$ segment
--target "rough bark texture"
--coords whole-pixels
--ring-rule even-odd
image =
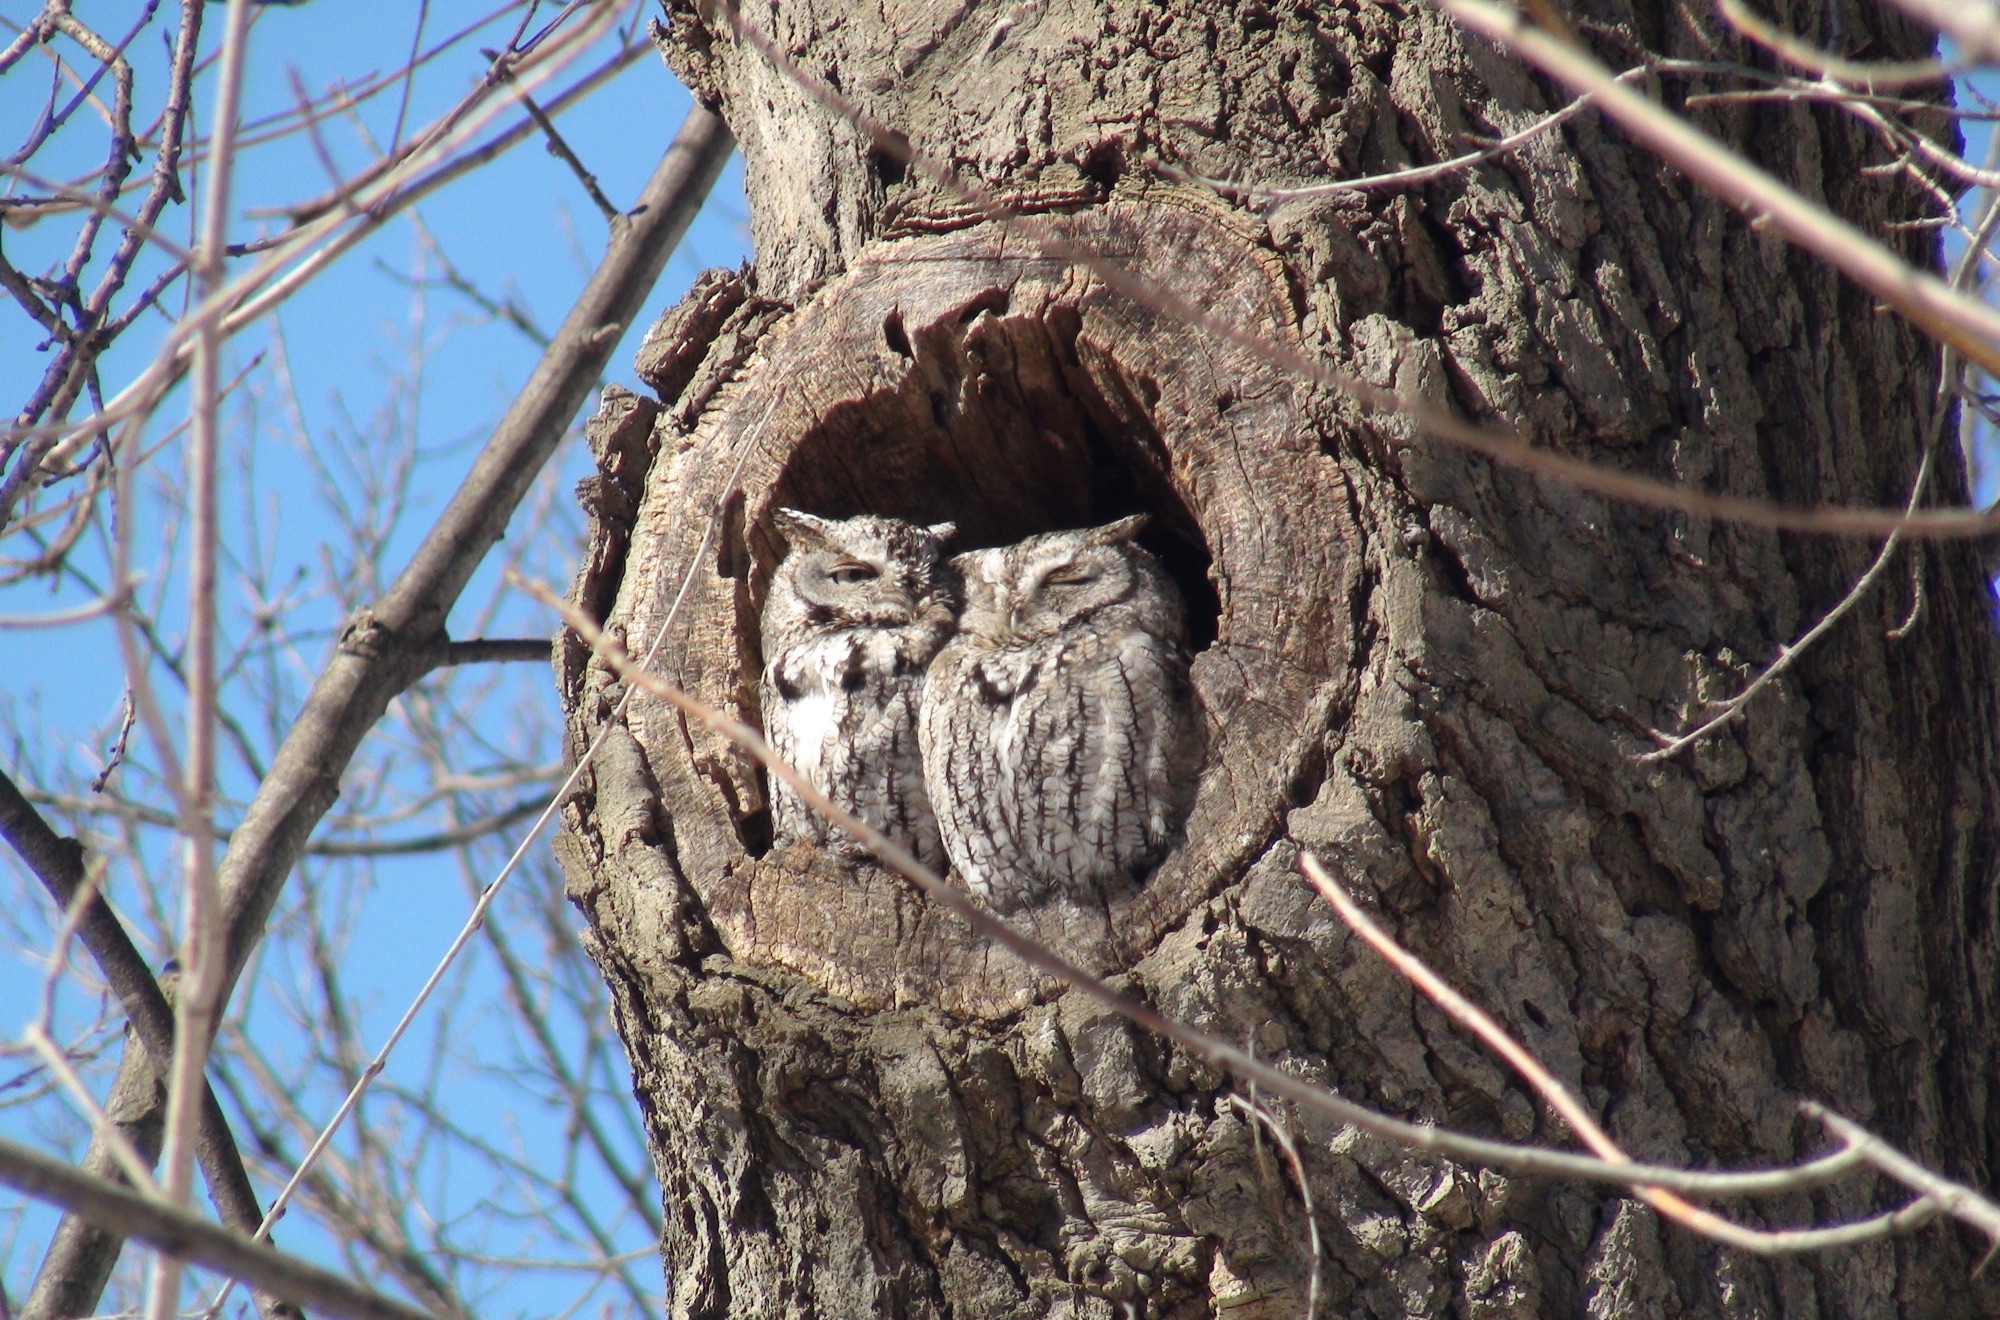
[[[1842,595],[1874,547],[1761,532],[1615,505],[1447,451],[1129,298],[869,153],[866,141],[689,8],[664,42],[682,77],[721,105],[745,150],[759,259],[755,276],[712,274],[653,333],[639,367],[662,401],[611,397],[593,427],[595,537],[577,595],[641,651],[694,573],[657,669],[751,719],[774,505],[959,521],[971,546],[1150,509],[1158,551],[1190,599],[1210,753],[1185,842],[1138,893],[1028,918],[1042,938],[1171,1013],[1374,1105],[1512,1139],[1564,1140],[1522,1086],[1346,935],[1293,873],[1308,847],[1584,1095],[1635,1157],[1726,1166],[1793,1159],[1824,1143],[1793,1105],[1818,1097],[1963,1179],[1990,1184],[2000,1133],[1995,1077],[1996,655],[1982,564],[1962,545],[1919,549],[1925,610],[1900,641],[1908,584],[1878,591],[1734,726],[1669,764],[1640,765],[1650,729],[1682,728]],[[1352,176],[1445,158],[1548,110],[1549,91],[1421,6],[793,0],[750,17],[876,116],[1079,242],[1255,333],[1598,461],[1788,503],[1898,503],[1916,467],[1936,362],[1919,338],[1819,265],[1768,239],[1586,115],[1514,158],[1420,188],[1244,210],[1144,178],[1153,159],[1266,183]],[[659,705],[640,700],[607,740],[560,845],[626,1040],[664,1191],[668,1279],[675,1315],[1301,1315],[1312,1266],[1295,1175],[1212,1070],[1029,974],[878,871],[769,846],[763,784],[752,765]],[[2000,1311],[1955,1229],[1775,1264],[1721,1251],[1599,1191],[1418,1159],[1302,1115],[1293,1120],[1323,1244],[1323,1313],[1347,1316],[1960,1316]],[[1845,215],[1876,228],[1922,211],[1850,121],[1792,105],[1699,110],[1702,123]],[[1697,6],[1601,3],[1572,10],[1604,58],[1744,56]],[[602,729],[619,687],[572,642],[557,657],[575,746]],[[1764,1224],[1853,1217],[1894,1199],[1866,1180],[1744,1208]],[[1871,59],[1913,54],[1919,35],[1883,13],[1842,6],[1844,51]],[[1820,37],[1825,5],[1781,0],[1778,20]]]

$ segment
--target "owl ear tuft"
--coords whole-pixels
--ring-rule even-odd
[[[946,544],[955,539],[958,533],[957,525],[951,521],[944,521],[930,525],[925,529],[932,539],[941,545]]]
[[[789,543],[818,545],[825,543],[832,520],[789,508],[779,507],[772,513],[773,524]]]
[[[1138,513],[1089,530],[1083,534],[1087,544],[1103,546],[1130,542],[1143,531],[1150,521],[1150,514]]]

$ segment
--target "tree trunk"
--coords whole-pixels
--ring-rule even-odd
[[[1966,545],[1922,546],[1736,722],[1672,761],[1636,759],[1739,686],[1847,591],[1876,548],[1621,506],[1448,449],[1166,311],[1126,279],[1070,264],[1047,240],[1095,252],[1242,332],[1610,466],[1795,505],[1901,503],[1917,468],[1937,377],[1936,350],[1819,264],[1768,238],[1586,113],[1512,156],[1412,187],[1236,208],[1151,167],[1272,183],[1351,178],[1448,158],[1529,124],[1563,99],[1423,5],[785,0],[750,16],[808,70],[1030,218],[1010,227],[899,165],[710,17],[677,5],[662,48],[698,94],[719,104],[744,148],[758,262],[753,276],[711,274],[648,338],[639,370],[661,401],[611,396],[590,430],[603,473],[584,490],[596,531],[576,597],[641,652],[672,612],[655,670],[755,722],[761,599],[778,551],[772,508],[957,520],[968,547],[1150,510],[1158,553],[1189,599],[1209,753],[1182,844],[1136,893],[1022,916],[1041,940],[1171,1014],[1378,1108],[1513,1140],[1569,1143],[1525,1087],[1347,934],[1295,874],[1309,849],[1583,1096],[1634,1158],[1702,1166],[1788,1162],[1826,1144],[1795,1102],[1819,1098],[1953,1175],[1987,1186],[2000,1134],[1995,1078],[1996,656],[1982,563]],[[1949,1227],[1817,1256],[1767,1262],[1715,1247],[1602,1190],[1420,1158],[1305,1114],[1272,1116],[1297,1139],[1295,1167],[1228,1077],[1021,967],[884,871],[771,844],[762,775],[723,741],[641,697],[611,729],[559,844],[627,1045],[666,1203],[664,1257],[676,1316],[1300,1316],[1317,1272],[1324,1316],[1954,1316],[2000,1313],[2000,1291],[1969,1276],[1982,1247]],[[1694,110],[1703,126],[1877,233],[1929,206],[1836,111],[1770,103]],[[1604,59],[1755,57],[1696,5],[1608,0],[1583,30]],[[1856,1218],[1899,1199],[1867,1178],[1733,1208],[1763,1225]],[[604,729],[621,686],[573,640],[558,657],[574,749]],[[1922,35],[1877,9],[1843,6],[1846,53],[1907,59]],[[1818,0],[1776,0],[1780,24],[1823,37]],[[1894,237],[1914,262],[1935,259],[1928,229]]]

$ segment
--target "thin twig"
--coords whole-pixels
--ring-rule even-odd
[[[136,722],[136,710],[129,687],[122,697],[120,727],[111,747],[108,749],[104,763],[98,774],[91,781],[90,790],[94,795],[103,793],[111,777],[123,763],[128,749],[130,736]]]
[[[1513,153],[1580,114],[1592,104],[1593,94],[1587,93],[1533,123],[1482,148],[1442,162],[1348,180],[1333,180],[1315,184],[1283,187],[1211,178],[1171,165],[1159,166],[1162,176],[1198,184],[1221,194],[1275,202],[1349,193],[1362,193],[1420,186]],[[1651,71],[1643,64],[1618,75],[1620,81],[1636,80]]]
[[[176,1000],[175,1046],[167,1079],[166,1133],[161,1156],[163,1193],[178,1207],[189,1203],[206,1064],[225,982],[225,929],[211,836],[215,794],[217,710],[216,636],[220,621],[216,594],[220,541],[218,490],[222,337],[218,325],[208,320],[196,331],[192,364],[193,386],[187,458],[191,552],[188,574],[186,756],[177,794],[184,873],[183,926],[180,953],[183,974]],[[200,243],[191,269],[205,298],[213,298],[223,285],[234,151],[250,9],[248,0],[228,0]],[[148,1320],[173,1320],[179,1309],[182,1266],[170,1253],[155,1255],[147,1305]]]
[[[531,315],[516,296],[510,295],[503,301],[488,295],[454,265],[424,223],[420,213],[412,211],[410,215],[412,227],[430,259],[435,260],[444,273],[441,279],[417,279],[406,275],[377,258],[377,269],[389,278],[412,289],[443,286],[466,298],[488,314],[511,324],[539,348],[546,349],[550,337],[534,321]]]
[[[1576,1137],[1605,1160],[1628,1165],[1630,1159],[1575,1096],[1485,1011],[1466,999],[1408,950],[1402,947],[1333,880],[1311,853],[1301,852],[1299,866],[1311,884],[1343,921],[1406,979],[1454,1021],[1469,1030],[1518,1072],[1566,1123]],[[1853,1223],[1823,1228],[1760,1230],[1740,1225],[1700,1208],[1655,1185],[1634,1184],[1632,1192],[1661,1215],[1702,1236],[1754,1254],[1773,1256],[1820,1250],[1905,1232],[1932,1219],[1944,1207],[1928,1194],[1895,1211]]]
[[[421,63],[419,56],[423,32],[428,19],[430,0],[420,0],[417,17],[413,30],[410,49],[402,75],[402,90],[390,142],[391,155],[400,147],[414,85],[416,72]]]
[[[522,106],[542,131],[547,141],[547,151],[567,164],[607,223],[613,222],[622,214],[604,194],[594,174],[588,170],[557,129],[551,118],[547,115],[531,96],[524,92],[520,98]]]
[[[1255,1101],[1254,1088],[1251,1097],[1232,1095],[1227,1098],[1233,1107],[1267,1131],[1286,1157],[1299,1193],[1308,1233],[1310,1256],[1310,1269],[1305,1320],[1315,1320],[1319,1312],[1323,1262],[1323,1249],[1311,1187],[1299,1150],[1287,1124],[1282,1124],[1260,1104]]]
[[[430,834],[386,839],[315,839],[304,849],[306,855],[320,857],[362,857],[407,856],[443,851],[498,833],[541,811],[547,799],[539,796],[519,801],[501,810]],[[177,815],[128,801],[91,802],[64,795],[36,792],[27,799],[67,811],[88,813],[152,827],[178,830]],[[356,818],[338,823],[345,830],[378,828],[385,820]],[[226,844],[234,836],[231,830],[215,824],[211,827],[214,840]]]
[[[1909,557],[1910,607],[1902,622],[1884,631],[1884,639],[1891,641],[1900,641],[1909,636],[1920,620],[1926,600],[1924,567],[1925,561],[1921,554],[1914,554]]]
[[[1918,328],[2000,375],[2000,310],[1965,295],[1928,272],[1917,270],[1867,234],[1802,196],[1653,101],[1630,89],[1574,42],[1524,23],[1521,13],[1484,0],[1434,0],[1441,9],[1471,31],[1501,45],[1546,74],[1581,92],[1596,92],[1598,108],[1635,139],[1701,187],[1804,250],[1812,252],[1899,311]]]
[[[1800,1104],[1801,1112],[1825,1125],[1829,1130],[1875,1168],[1925,1196],[1949,1214],[1981,1229],[1995,1245],[2000,1245],[2000,1206],[1955,1182],[1925,1168],[1866,1129],[1815,1101],[1805,1101]]]
[[[36,615],[0,615],[0,631],[22,631],[49,628],[65,628],[83,622],[115,613],[123,607],[124,601],[120,595],[105,595],[82,604]]]
[[[1902,541],[1898,534],[1891,531],[1872,562],[1841,600],[1792,643],[1780,646],[1778,656],[1735,695],[1715,708],[1715,712],[1694,728],[1675,736],[1659,730],[1649,730],[1660,747],[1631,757],[1636,764],[1651,764],[1670,759],[1739,717],[1755,697],[1790,668],[1867,595],[1889,565]],[[1932,449],[1927,445],[1913,484],[1908,508],[1915,510],[1927,487],[1933,458]]]
[[[428,1313],[363,1288],[341,1276],[220,1227],[188,1211],[140,1195],[97,1178],[25,1146],[0,1138],[0,1182],[117,1234],[136,1238],[174,1257],[186,1259],[325,1314],[361,1320],[436,1320]]]

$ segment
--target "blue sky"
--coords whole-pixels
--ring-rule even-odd
[[[381,561],[394,572],[453,489],[540,352],[527,338],[448,290],[430,290],[417,324],[407,278],[424,260],[412,217],[399,217],[233,344],[232,373],[265,356],[253,379],[266,379],[281,341],[309,436],[376,431],[386,402],[415,430],[419,455],[412,505],[398,523]],[[603,249],[607,225],[569,169],[533,139],[421,203],[415,213],[452,264],[496,298],[514,298],[545,331],[558,325]],[[450,856],[380,864],[346,890],[354,912],[343,972],[369,1043],[380,1040],[470,910],[467,880]],[[89,625],[59,631],[0,631],[0,697],[32,740],[42,768],[88,779],[97,765],[124,686],[108,626]],[[294,82],[314,93],[399,67],[408,55],[417,6],[322,3],[261,7],[253,31],[244,121],[292,107]],[[252,507],[271,583],[314,568],[334,535],[314,476],[297,450],[272,441],[283,418],[276,396],[246,387],[233,406],[225,504],[246,537],[242,509]],[[558,121],[561,132],[616,206],[629,206],[687,111],[689,99],[651,50]],[[492,967],[476,958],[453,988],[451,1093],[459,1121],[527,1147],[548,1114],[486,1068],[512,1057],[506,1035],[480,1006],[498,996]],[[734,266],[749,257],[740,164],[733,162],[608,367],[608,378],[636,388],[630,358],[645,329],[708,265]],[[248,241],[283,224],[256,211],[319,195],[333,184],[328,165],[298,136],[244,151],[230,237]],[[405,122],[412,131],[455,102],[488,67],[477,48],[505,42],[513,22],[496,23],[427,66],[412,86]],[[321,144],[341,176],[362,168],[395,132],[400,88],[322,123]],[[504,745],[529,726],[552,729],[555,698],[544,667],[516,666],[482,718],[482,736]],[[0,82],[0,151],[11,151],[49,95],[53,64],[30,57]],[[0,399],[25,399],[46,360],[25,316],[0,315]],[[27,1022],[41,977],[34,947],[0,948],[0,1035],[11,1037]],[[32,162],[38,173],[71,178],[101,162],[105,132],[85,111]],[[13,1234],[0,1214],[0,1280],[18,1301],[46,1240],[47,1216],[32,1212]],[[161,91],[173,4],[130,45],[145,120]],[[113,390],[157,350],[168,321],[142,321],[105,358],[102,377]],[[75,227],[58,223],[0,235],[10,261],[37,271],[65,247]],[[88,599],[81,587],[42,582],[0,589],[0,615],[34,615]],[[546,1309],[574,1290],[572,1280],[530,1276],[510,1286],[494,1314]],[[430,0],[424,45],[494,10],[494,1]],[[79,14],[115,39],[141,11],[139,3],[80,3]],[[420,393],[395,401],[387,391],[408,361],[415,336],[427,357]],[[558,455],[558,500],[588,469],[588,455],[575,435]],[[492,625],[502,635],[552,631],[539,611],[516,608]],[[421,1028],[397,1058],[414,1082],[437,1041]],[[42,895],[10,855],[0,865],[5,890],[34,905]],[[0,1110],[0,1133],[49,1138],[19,1110]],[[169,209],[163,230],[185,240],[191,207]],[[40,5],[9,0],[0,17],[18,26]],[[163,406],[156,433],[185,414],[184,391]],[[229,624],[239,634],[254,603],[236,593]],[[491,569],[466,594],[471,609],[491,595]],[[264,970],[281,988],[305,973],[297,966]],[[212,93],[204,79],[195,98],[204,132]],[[226,792],[247,792],[248,777],[225,767]],[[323,609],[315,639],[321,648],[338,618]],[[321,657],[303,645],[294,660],[303,674]],[[315,1248],[294,1218],[287,1245]],[[645,1260],[636,1273],[656,1287],[657,1263]],[[543,718],[522,719],[521,702],[538,700]],[[551,550],[566,574],[574,547]],[[170,602],[180,589],[170,567],[163,582]],[[574,67],[589,69],[609,52],[601,48]],[[141,546],[160,538],[155,526],[141,528]],[[530,752],[554,757],[546,738]],[[346,473],[350,490],[369,474]]]

